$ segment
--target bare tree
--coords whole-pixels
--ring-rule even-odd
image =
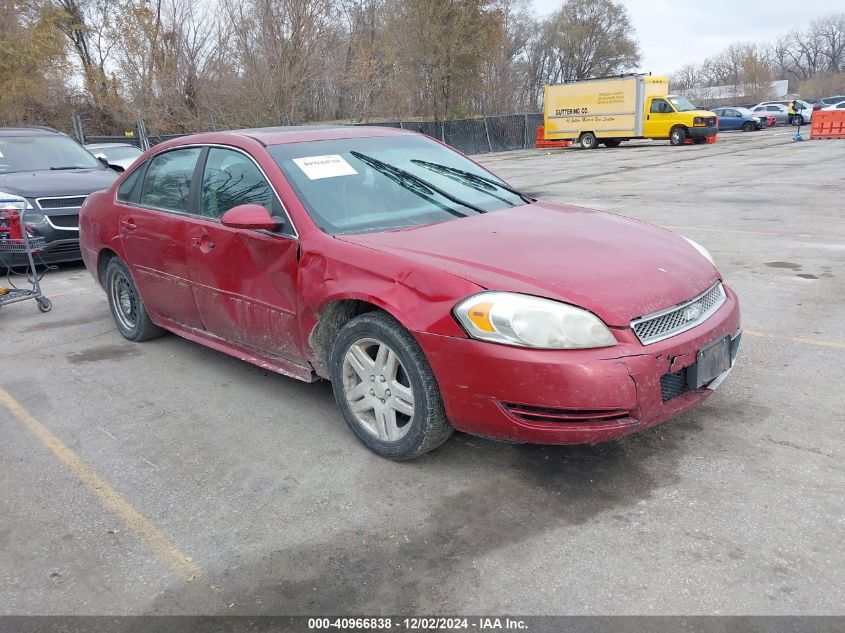
[[[568,0],[561,8],[551,16],[545,26],[545,39],[554,63],[548,80],[556,82],[615,74],[630,70],[638,65],[640,58],[638,42],[631,36],[634,32],[626,8],[620,3],[609,0]]]

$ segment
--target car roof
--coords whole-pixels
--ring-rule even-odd
[[[0,136],[54,136],[58,135],[62,136],[66,136],[66,135],[52,128],[44,126],[34,126],[30,127],[0,127]]]
[[[302,126],[290,126],[244,129],[196,134],[172,139],[160,145],[170,147],[194,143],[212,143],[224,141],[233,137],[242,138],[250,138],[266,146],[313,141],[400,135],[411,135],[416,133],[411,131],[384,126],[331,125],[304,125]]]

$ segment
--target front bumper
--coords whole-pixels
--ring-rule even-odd
[[[711,137],[717,135],[718,129],[718,125],[709,126],[688,127],[688,136],[692,139],[701,139]]]
[[[34,252],[33,257],[36,264],[51,264],[80,261],[81,257],[79,239],[57,239],[48,242],[46,246]],[[26,267],[28,263],[28,259],[25,253],[17,253],[13,254],[0,254],[0,265],[13,268]]]
[[[710,395],[712,388],[688,389],[664,401],[665,389],[661,392],[661,378],[669,374],[678,375],[695,363],[698,350],[719,337],[738,335],[740,328],[740,312],[737,296],[725,285],[726,301],[711,318],[691,330],[648,346],[640,345],[630,328],[613,330],[620,344],[610,348],[583,350],[534,350],[417,332],[416,336],[429,361],[439,385],[448,417],[455,428],[476,435],[518,442],[549,444],[591,444],[615,439],[656,425],[684,412]],[[725,378],[723,374],[711,382],[710,388]]]

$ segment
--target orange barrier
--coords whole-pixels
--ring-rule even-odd
[[[538,126],[536,133],[536,148],[561,148],[570,146],[570,141],[566,140],[549,140],[545,139],[544,126]]]
[[[812,118],[810,139],[841,139],[845,138],[845,110],[836,110],[826,111],[821,110],[813,112]]]
[[[703,140],[703,144],[711,144],[717,142],[717,133],[716,135],[705,137]],[[696,139],[688,138],[685,140],[685,144],[689,145],[693,144],[697,144]]]

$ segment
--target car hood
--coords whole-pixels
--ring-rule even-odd
[[[578,207],[537,202],[533,204],[442,223],[388,232],[339,236],[343,240],[397,255],[420,265],[432,266],[463,278],[487,289],[518,292],[559,300],[591,310],[610,325],[624,327],[633,319],[685,301],[704,291],[719,279],[718,271],[680,236],[659,227],[624,217]]]
[[[685,111],[684,114],[689,114],[693,116],[704,117],[710,117],[717,116],[714,112],[710,111],[700,110],[693,110],[691,111]]]
[[[102,169],[78,169],[80,170],[19,172],[7,174],[0,174],[0,191],[28,198],[75,195],[86,195],[96,191],[108,188],[117,178],[118,174],[112,170]]]

